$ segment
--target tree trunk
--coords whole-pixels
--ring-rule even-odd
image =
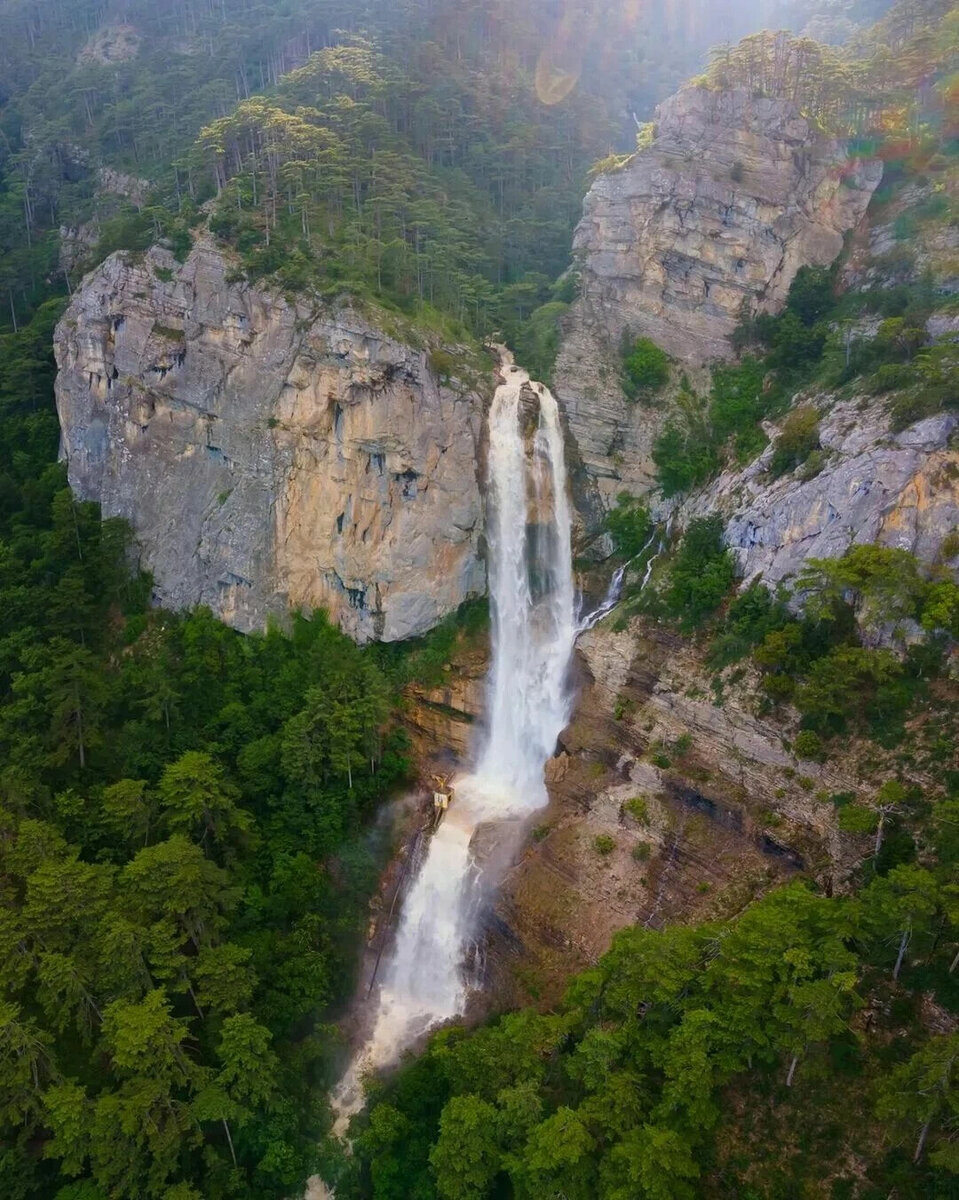
[[[798,1062],[799,1056],[798,1054],[793,1056],[786,1079],[786,1086],[791,1088],[795,1072]]]
[[[878,857],[882,845],[885,819],[885,815],[880,812],[874,849],[874,857]]]
[[[907,946],[909,941],[909,932],[908,928],[903,931],[896,963],[893,974],[893,979],[898,980],[899,975]]]
[[[920,1134],[914,1155],[913,1163],[918,1163],[922,1155],[929,1130],[931,1122],[927,1121],[921,1130]]]
[[[222,1118],[222,1123],[225,1131],[229,1146],[232,1160],[234,1166],[237,1166],[237,1161],[231,1135],[228,1123],[226,1118]]]
[[[959,967],[959,952],[958,950],[950,966],[949,971],[950,974],[954,973],[957,967]]]

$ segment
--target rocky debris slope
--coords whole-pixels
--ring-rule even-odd
[[[819,430],[823,467],[809,479],[792,472],[775,480],[767,471],[773,445],[742,472],[727,472],[689,503],[684,518],[718,511],[727,515],[726,541],[737,555],[744,583],[759,575],[770,585],[797,575],[808,558],[840,557],[851,545],[876,543],[909,551],[928,564],[938,560],[944,540],[959,527],[959,450],[954,446],[959,417],[943,412],[895,434],[889,431],[889,419],[879,406],[864,407],[860,398],[839,401],[824,414]]]
[[[619,385],[620,345],[624,331],[651,338],[682,364],[693,367],[732,356],[729,340],[744,310],[778,311],[800,266],[830,264],[841,251],[844,233],[858,224],[881,177],[881,163],[849,159],[844,144],[817,134],[790,101],[755,97],[743,90],[722,92],[691,86],[664,102],[657,111],[654,142],[617,169],[598,176],[589,192],[574,244],[581,276],[581,294],[568,317],[554,378],[574,436],[589,472],[602,491],[620,486],[607,481],[619,478],[634,489],[651,479],[649,450],[659,423],[649,409],[629,404]]]
[[[162,604],[178,609],[204,603],[235,627],[250,631],[289,609],[325,608],[346,632],[359,639],[400,639],[421,634],[486,585],[480,550],[482,507],[476,472],[485,402],[474,390],[438,380],[427,352],[389,335],[351,307],[317,309],[237,280],[221,251],[202,238],[182,265],[160,248],[138,261],[114,254],[78,288],[56,332],[57,398],[70,481],[79,498],[99,501],[105,514],[130,520]]]

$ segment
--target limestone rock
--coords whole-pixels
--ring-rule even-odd
[[[183,265],[162,249],[151,250],[139,263],[115,254],[83,282],[57,329],[56,346],[62,450],[76,494],[131,522],[161,603],[177,609],[205,603],[232,625],[248,631],[291,609],[326,608],[345,631],[358,639],[394,640],[422,634],[486,584],[479,552],[482,520],[477,464],[484,400],[474,392],[438,382],[426,353],[389,336],[353,308],[311,308],[231,277],[229,261],[210,240],[200,239]]]
[[[798,574],[807,559],[841,556],[851,545],[873,543],[909,550],[926,564],[938,560],[944,538],[959,527],[959,451],[951,447],[959,419],[948,413],[928,418],[897,434],[890,433],[883,408],[873,405],[865,409],[856,399],[839,402],[822,417],[819,438],[827,459],[820,473],[805,481],[793,472],[773,480],[765,470],[773,448],[742,472],[727,472],[687,505],[687,517],[719,510],[728,516],[726,536],[746,581],[760,574],[769,585]]]
[[[650,447],[662,420],[662,409],[628,403],[618,383],[622,332],[650,337],[685,367],[694,368],[732,355],[729,339],[745,306],[754,311],[779,311],[800,266],[830,264],[842,249],[844,233],[859,222],[882,173],[879,162],[850,160],[842,143],[818,135],[790,101],[755,97],[743,90],[719,92],[693,86],[682,90],[658,108],[655,141],[620,168],[597,177],[588,195],[573,244],[581,275],[581,295],[568,315],[554,379],[586,468],[601,492],[613,492],[625,484],[636,490],[651,481]]]

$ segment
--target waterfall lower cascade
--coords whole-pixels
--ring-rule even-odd
[[[571,713],[568,673],[576,632],[570,513],[562,432],[557,402],[546,387],[533,381],[500,349],[505,382],[496,389],[489,418],[488,529],[493,658],[488,681],[488,725],[477,755],[475,772],[454,781],[454,802],[431,840],[418,874],[404,900],[395,946],[382,968],[377,1015],[370,1040],[353,1062],[333,1095],[339,1133],[363,1104],[363,1075],[395,1060],[404,1048],[432,1027],[463,1012],[470,985],[465,962],[476,930],[477,913],[487,882],[470,846],[480,825],[523,819],[547,803],[544,768]],[[530,393],[538,400],[538,419],[531,414]]]

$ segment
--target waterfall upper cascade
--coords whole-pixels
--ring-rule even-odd
[[[455,801],[430,842],[419,872],[405,898],[395,944],[381,971],[378,1009],[370,1041],[355,1059],[333,1096],[341,1130],[363,1103],[362,1078],[367,1071],[392,1063],[403,1049],[430,1028],[462,1012],[470,985],[465,962],[475,930],[478,908],[488,882],[470,847],[479,825],[522,819],[547,803],[543,769],[571,712],[568,672],[576,634],[571,529],[562,429],[556,400],[545,386],[535,382],[501,349],[504,382],[496,389],[489,417],[488,528],[493,657],[488,680],[488,723],[477,753],[475,771],[455,781]],[[524,395],[527,387],[537,396],[539,412],[534,431]]]

